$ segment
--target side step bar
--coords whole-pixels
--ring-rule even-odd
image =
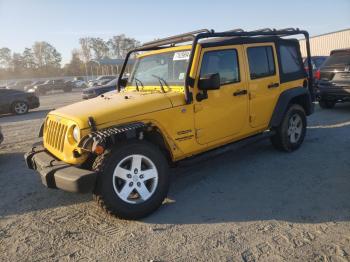
[[[198,162],[202,162],[204,160],[208,160],[208,159],[225,153],[230,151],[234,151],[241,148],[255,143],[268,138],[274,135],[276,131],[265,131],[265,132],[237,141],[221,147],[213,149],[207,152],[181,160],[177,162],[177,166],[184,166],[191,165]]]

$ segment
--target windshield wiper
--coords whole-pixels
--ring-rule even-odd
[[[170,89],[169,86],[166,81],[162,78],[156,75],[152,74],[151,76],[152,76],[158,79],[159,81],[162,92],[165,93],[165,92],[164,88],[163,83],[167,86],[168,89]]]
[[[142,81],[134,77],[135,82],[137,91],[139,91],[139,87],[138,83],[142,86],[142,90],[144,87]]]

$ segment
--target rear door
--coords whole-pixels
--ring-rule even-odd
[[[248,44],[244,46],[248,67],[249,98],[249,121],[251,126],[255,128],[268,126],[272,113],[280,92],[280,86],[278,69],[276,52],[274,43],[263,43],[261,44]]]
[[[242,46],[227,46],[223,47],[214,47],[202,49],[199,72],[197,79],[209,74],[220,73],[220,89],[207,91],[209,97],[201,101],[195,100],[195,117],[196,139],[199,144],[206,144],[220,139],[227,140],[232,139],[233,136],[240,134],[243,127],[247,122],[248,114],[248,106],[247,83],[243,68],[243,50]]]

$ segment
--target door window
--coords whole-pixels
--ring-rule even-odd
[[[249,47],[247,50],[248,60],[249,64],[250,76],[251,79],[256,79],[269,76],[275,75],[275,67],[274,60],[273,51],[271,46],[261,46],[257,47]]]
[[[204,53],[200,73],[200,77],[210,74],[220,73],[220,84],[222,85],[239,82],[240,81],[240,77],[238,59],[237,51],[234,48],[229,50],[225,50],[209,51]]]

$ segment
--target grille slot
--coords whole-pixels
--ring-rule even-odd
[[[62,152],[63,152],[64,142],[68,127],[65,125],[61,123],[54,121],[50,118],[47,123],[46,129],[46,133],[45,142],[51,147]]]

